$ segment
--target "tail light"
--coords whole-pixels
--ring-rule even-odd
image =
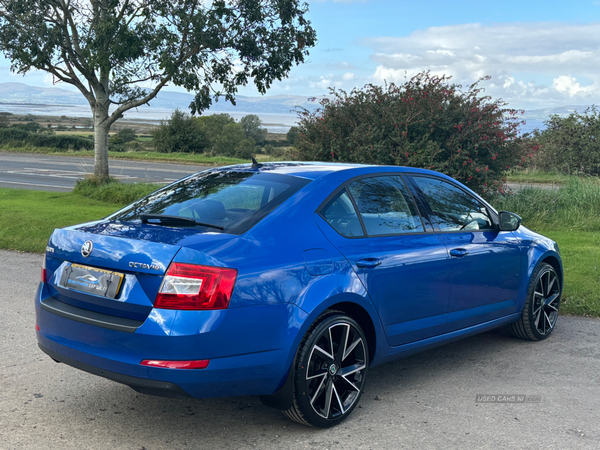
[[[41,274],[41,281],[42,283],[46,283],[47,280],[46,275],[46,252],[44,252],[43,256]]]
[[[237,270],[228,268],[213,267],[178,263],[172,263],[169,267],[154,303],[154,308],[185,310],[203,310],[226,309],[229,304],[237,276]]]

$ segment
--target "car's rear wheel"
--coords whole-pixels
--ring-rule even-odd
[[[521,317],[518,322],[509,325],[509,329],[514,335],[523,339],[532,340],[536,341],[546,339],[552,332],[556,324],[560,305],[561,289],[559,278],[554,268],[550,265],[546,263],[541,263],[534,273],[531,279],[528,290],[528,296]]]
[[[368,347],[364,333],[358,323],[348,316],[338,312],[328,312],[319,318],[308,330],[301,343],[294,362],[294,375],[293,406],[283,413],[291,419],[302,424],[321,427],[329,427],[337,424],[346,418],[356,406],[362,393],[369,362]]]

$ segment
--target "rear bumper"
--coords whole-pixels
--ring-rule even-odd
[[[271,395],[284,383],[289,367],[289,354],[294,351],[293,343],[306,317],[301,309],[291,304],[278,304],[214,311],[185,311],[153,310],[144,323],[133,332],[116,330],[74,320],[42,307],[42,301],[48,299],[44,287],[41,283],[36,298],[36,317],[39,330],[37,337],[40,348],[54,359],[85,371],[131,386],[140,392],[166,396],[207,398],[243,395]],[[210,359],[209,367],[203,369],[171,369],[139,365],[143,359],[176,360]]]
[[[39,348],[57,362],[64,363],[78,369],[127,385],[140,392],[159,396],[175,398],[189,398],[191,396],[178,386],[169,382],[158,381],[124,375],[122,374],[101,369],[61,355],[38,343]]]

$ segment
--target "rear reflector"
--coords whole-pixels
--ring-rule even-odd
[[[143,360],[140,365],[155,367],[177,369],[205,369],[209,364],[210,360],[202,360],[180,361],[151,360]]]
[[[228,268],[214,267],[177,263],[171,263],[158,293],[153,308],[184,310],[203,310],[226,309],[229,304],[237,276],[237,270]]]
[[[38,333],[40,330],[39,325],[36,323],[35,325],[35,329]]]

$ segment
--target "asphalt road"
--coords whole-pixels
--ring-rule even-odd
[[[74,186],[77,179],[81,179],[87,174],[93,173],[93,158],[56,156],[22,153],[0,152],[0,187],[66,192],[70,191]],[[110,174],[124,182],[145,182],[170,183],[190,174],[206,169],[204,166],[158,163],[139,161],[112,160],[108,161]]]
[[[40,255],[0,252],[0,449],[253,449],[541,449],[600,449],[600,320],[562,316],[551,339],[537,343],[521,341],[499,329],[372,369],[360,405],[348,420],[335,428],[326,430],[309,428],[291,422],[276,411],[263,406],[256,397],[197,400],[166,399],[139,394],[127,387],[54,362],[39,350],[36,344],[33,299],[40,271]],[[477,394],[541,396],[538,402],[516,403],[477,403]]]

